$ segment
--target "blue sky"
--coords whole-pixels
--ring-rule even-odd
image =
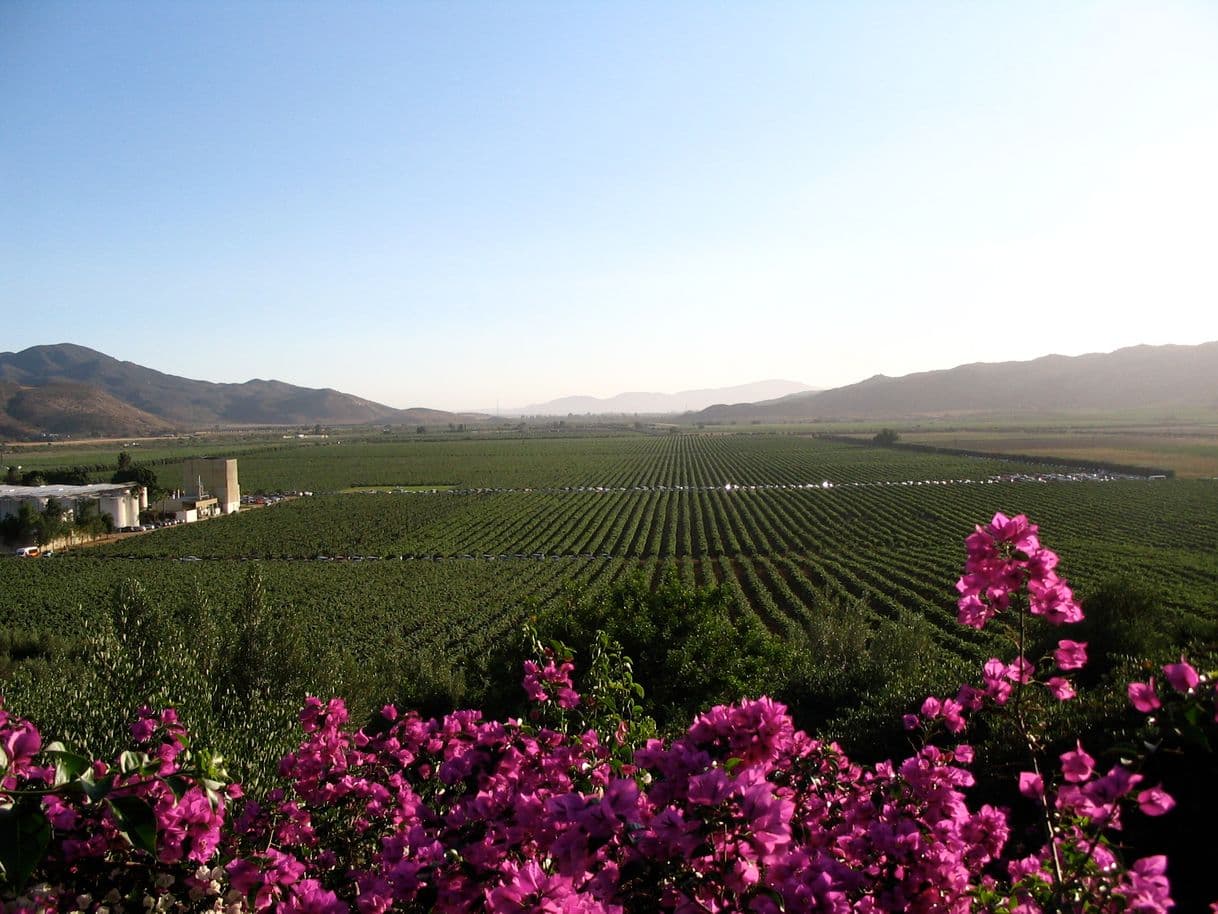
[[[283,3],[2,2],[0,25],[0,351],[68,340],[168,372],[223,382],[262,377],[340,389],[397,406],[456,408],[521,405],[565,395],[712,387],[782,376],[822,387],[964,363],[1110,350],[1127,344],[1218,340],[1218,5],[1211,3]]]

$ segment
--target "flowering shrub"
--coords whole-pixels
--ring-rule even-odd
[[[191,752],[187,735],[172,709],[156,714],[146,709],[131,729],[137,750],[123,752],[113,763],[93,762],[54,743],[44,747],[36,727],[0,709],[0,864],[3,868],[3,886],[9,899],[33,880],[27,892],[6,903],[6,911],[98,910],[127,903],[131,909],[167,910],[180,899],[197,901],[208,896],[218,897],[222,873],[217,860],[227,802],[241,796],[239,786],[226,784],[222,761],[205,752]]]
[[[853,763],[840,748],[796,730],[783,706],[765,697],[711,708],[671,742],[653,738],[614,703],[575,691],[573,664],[559,651],[544,648],[524,667],[524,688],[538,711],[528,720],[489,721],[473,710],[431,719],[385,707],[379,725],[352,732],[343,701],[310,699],[301,713],[304,741],[280,762],[280,786],[226,818],[238,789],[224,786],[215,760],[193,755],[173,712],[142,716],[133,733],[143,749],[105,767],[49,746],[39,767],[40,736],[28,722],[0,715],[4,806],[0,808],[0,856],[12,910],[187,910],[384,914],[389,911],[590,914],[747,911],[916,912],[1166,911],[1172,904],[1162,855],[1123,862],[1115,840],[1127,815],[1166,814],[1174,802],[1159,784],[1147,783],[1134,762],[1102,768],[1080,742],[1049,765],[1032,724],[1039,703],[1072,700],[1071,674],[1085,665],[1087,644],[1063,637],[1045,658],[1026,657],[1030,625],[1067,625],[1083,615],[1033,524],[999,514],[969,537],[965,573],[958,584],[960,621],[973,627],[1009,620],[1015,657],[986,661],[979,680],[950,697],[929,697],[904,724],[922,740],[907,759],[868,766]],[[1011,808],[969,804],[974,750],[959,739],[980,712],[1010,714],[1028,741],[1028,763],[1010,794]],[[1154,681],[1130,684],[1130,700],[1141,711],[1195,718],[1201,705],[1213,719],[1214,685],[1183,659],[1162,669],[1170,695]],[[1017,824],[1017,805],[1036,811],[1032,831]],[[631,689],[618,682],[610,692],[620,703]]]

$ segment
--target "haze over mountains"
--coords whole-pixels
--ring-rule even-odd
[[[523,407],[502,410],[501,415],[514,416],[530,415],[553,416],[594,414],[599,415],[669,414],[703,409],[716,403],[761,401],[814,390],[808,385],[800,382],[775,379],[722,388],[685,390],[676,393],[628,392],[605,398],[586,396],[571,396]]]
[[[712,406],[696,415],[698,421],[878,420],[993,413],[1039,415],[1075,412],[1113,412],[1133,409],[1218,411],[1218,341],[1191,346],[1139,346],[1073,357],[1050,355],[1030,361],[967,364],[950,369],[917,373],[895,378],[878,375],[848,386],[758,403]]]
[[[611,398],[569,397],[504,413],[508,415],[668,414],[686,421],[705,422],[914,419],[933,416],[1034,416],[1150,410],[1166,415],[1200,410],[1218,414],[1218,341],[1192,346],[1136,346],[1109,353],[1069,357],[1054,355],[1024,362],[978,363],[893,378],[878,375],[852,385],[817,392],[791,381],[769,381],[721,389],[684,391],[676,394],[630,393]],[[416,408],[401,410],[331,389],[304,388],[277,381],[256,379],[241,384],[205,382],[173,376],[70,343],[0,354],[0,436],[26,438],[42,435],[146,435],[215,427],[385,424],[430,425],[487,420],[487,415]],[[754,400],[690,411],[709,398]]]

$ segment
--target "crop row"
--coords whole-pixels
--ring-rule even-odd
[[[1027,513],[1041,524],[1044,540],[1064,556],[1063,570],[1084,596],[1118,575],[1133,575],[1175,613],[1211,613],[1218,597],[1218,485],[1207,481],[1024,482],[964,483],[1010,469],[995,462],[908,454],[796,436],[643,435],[559,440],[386,441],[278,449],[263,456],[290,488],[318,488],[308,472],[348,485],[452,484],[463,493],[323,495],[203,523],[161,530],[53,561],[0,561],[8,629],[75,632],[118,579],[136,577],[174,601],[208,598],[236,605],[248,559],[265,568],[268,595],[301,616],[317,636],[341,642],[357,658],[373,658],[389,644],[453,658],[482,650],[519,622],[525,612],[638,572],[655,581],[674,565],[688,581],[728,585],[774,633],[813,632],[824,613],[844,607],[872,627],[921,625],[943,649],[960,654],[978,653],[986,642],[955,625],[952,584],[963,559],[962,538],[996,511]],[[260,455],[241,459],[243,486],[258,476]],[[358,563],[321,561],[342,556],[375,557]]]
[[[1026,466],[991,460],[903,452],[864,447],[805,436],[756,435],[669,434],[548,439],[532,437],[459,440],[396,439],[328,443],[255,452],[240,460],[241,485],[248,490],[288,490],[339,491],[354,486],[451,485],[470,488],[690,486],[721,487],[727,484],[795,485],[892,480],[937,480],[1028,471]]]
[[[214,523],[159,532],[111,546],[97,555],[171,558],[187,552],[204,556],[308,560],[352,553],[392,558],[496,560],[503,580],[493,588],[511,600],[517,592],[506,584],[520,573],[509,566],[554,559],[592,560],[594,564],[645,563],[652,571],[675,560],[696,580],[710,580],[703,563],[714,562],[714,579],[736,585],[771,629],[805,624],[821,600],[849,601],[878,619],[901,620],[913,611],[931,623],[954,648],[966,649],[954,620],[952,584],[962,558],[961,541],[974,525],[999,510],[1028,513],[1041,523],[1045,539],[1066,556],[1065,571],[1084,592],[1119,574],[1136,574],[1156,589],[1166,607],[1187,612],[1211,604],[1218,576],[1218,488],[1206,482],[1056,484],[1006,483],[989,486],[835,488],[831,490],[630,491],[411,497],[366,495],[304,500]],[[565,575],[578,581],[587,563],[574,561],[550,567],[582,570]]]

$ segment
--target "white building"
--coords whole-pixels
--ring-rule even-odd
[[[183,486],[184,494],[200,499],[215,498],[219,513],[230,514],[238,512],[240,508],[240,492],[236,459],[229,458],[207,457],[188,459],[183,462]]]
[[[0,485],[0,519],[19,513],[21,506],[27,504],[40,513],[44,511],[50,498],[56,500],[66,512],[76,512],[82,501],[96,501],[100,514],[110,516],[115,528],[138,525],[140,510],[147,507],[147,489],[134,483],[100,483],[88,485],[52,485],[34,486]]]

